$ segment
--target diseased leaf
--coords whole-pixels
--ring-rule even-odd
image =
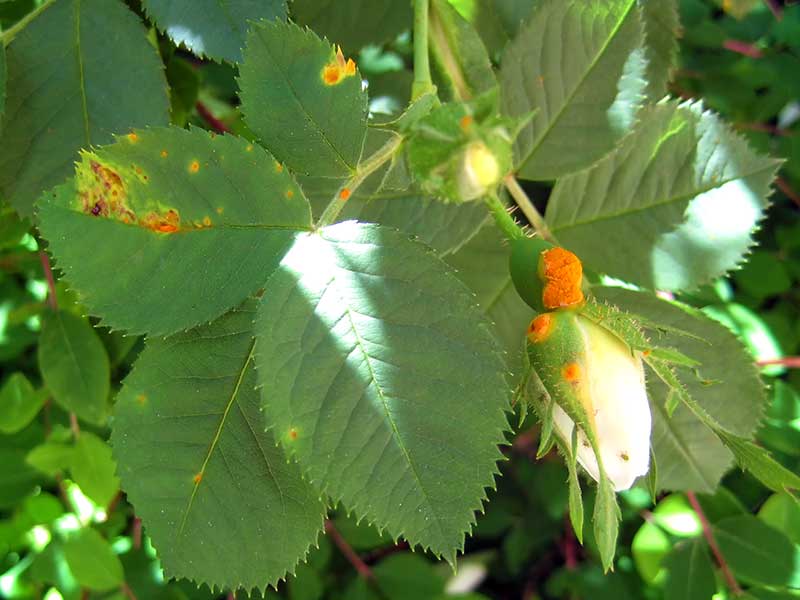
[[[134,333],[164,335],[211,320],[237,304],[263,285],[298,231],[311,229],[309,205],[291,175],[264,150],[232,136],[216,136],[205,131],[170,128],[134,132],[110,146],[84,153],[75,179],[47,194],[40,203],[40,228],[68,281],[82,293],[82,302],[107,325]]]
[[[322,491],[376,525],[453,561],[496,473],[508,405],[508,389],[503,380],[504,367],[498,348],[471,294],[427,248],[390,229],[348,221],[299,238],[269,282],[258,313],[256,361],[265,412],[277,438]]]
[[[113,133],[123,133],[132,128],[154,125],[166,125],[169,121],[169,103],[163,69],[156,50],[147,40],[145,28],[120,0],[61,0],[50,5],[23,29],[19,31],[7,48],[8,94],[3,130],[0,134],[0,192],[24,217],[33,214],[33,203],[43,191],[63,181],[71,173],[79,149],[111,142]],[[135,93],[130,83],[135,81]]]
[[[353,173],[360,158],[366,133],[367,99],[358,70],[352,59],[347,59],[330,44],[311,31],[290,23],[273,22],[255,25],[249,32],[239,79],[243,112],[248,125],[270,151],[295,172],[320,177],[345,177]]]
[[[411,28],[413,12],[411,2],[392,0],[355,0],[344,2],[333,0],[292,0],[291,13],[294,21],[300,25],[307,26],[333,43],[340,44],[347,54],[353,54],[368,44],[380,45],[392,39],[404,31]]]
[[[71,455],[70,473],[73,480],[89,498],[101,507],[107,507],[119,490],[119,480],[115,473],[116,464],[112,456],[111,449],[106,443],[95,435],[87,431],[82,431],[75,442],[74,450]]]
[[[253,335],[254,301],[250,301],[208,325],[158,341],[150,339],[118,397],[111,442],[125,491],[152,538],[167,574],[230,589],[264,588],[285,577],[304,556],[322,528],[325,506],[316,491],[301,478],[299,468],[277,447],[273,435],[264,431],[266,425],[260,407],[253,361]]]
[[[511,116],[523,116],[538,108],[532,122],[522,130],[516,145],[516,164],[520,177],[528,179],[552,179],[588,166],[611,150],[617,141],[633,127],[645,88],[645,62],[642,49],[643,31],[637,0],[610,0],[601,3],[576,0],[543,0],[537,3],[530,18],[504,53],[500,76],[504,109]]]
[[[234,62],[240,62],[247,31],[252,22],[263,20],[284,19],[286,15],[286,0],[143,0],[142,4],[146,12],[160,30],[164,32],[178,45],[183,45],[196,55]]]
[[[751,233],[766,207],[770,184],[779,165],[778,161],[754,153],[741,138],[699,104],[670,102],[660,103],[643,111],[642,121],[633,134],[625,139],[617,150],[593,167],[559,180],[550,197],[545,218],[558,241],[579,255],[587,267],[649,288],[674,290],[692,288],[727,272],[739,263],[752,242]],[[623,246],[607,243],[611,239],[625,240]]]
[[[665,565],[668,572],[664,593],[664,600],[709,600],[715,594],[717,589],[713,566],[709,557],[707,547],[703,540],[696,538],[675,547],[665,560]]]
[[[72,534],[64,544],[64,556],[73,576],[82,587],[100,591],[109,591],[123,583],[124,575],[122,564],[107,541],[94,529],[90,527],[85,527]]]
[[[647,85],[645,93],[649,101],[657,102],[667,94],[667,85],[671,78],[678,53],[678,43],[677,39],[680,32],[680,18],[677,0],[637,0],[641,9],[644,28],[645,56],[647,62],[646,73]]]
[[[36,391],[25,375],[19,372],[13,374],[5,380],[0,391],[0,432],[7,434],[15,433],[26,427],[38,413],[47,398],[46,392],[42,390]]]
[[[762,418],[766,397],[756,366],[744,347],[726,328],[696,310],[681,304],[661,300],[650,294],[606,287],[593,289],[596,296],[636,315],[641,315],[653,328],[662,324],[672,331],[684,331],[690,334],[647,332],[655,345],[670,347],[700,362],[697,374],[693,369],[678,367],[675,372],[689,394],[704,410],[729,431],[749,439]],[[720,478],[731,464],[731,456],[713,432],[684,405],[678,406],[670,418],[664,408],[668,388],[651,372],[647,379],[653,417],[652,442],[658,464],[658,486],[665,489],[713,492]]]
[[[86,320],[64,311],[52,312],[43,315],[38,350],[38,364],[43,379],[55,402],[68,411],[74,412],[79,418],[98,425],[104,424],[108,416],[108,398],[110,386],[110,369],[108,357],[102,343],[94,330]]]

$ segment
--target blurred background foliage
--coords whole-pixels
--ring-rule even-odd
[[[339,511],[331,512],[326,535],[295,575],[268,596],[294,600],[357,599],[495,598],[616,600],[637,599],[693,600],[739,598],[777,600],[800,598],[800,507],[789,496],[771,493],[748,475],[732,469],[714,495],[670,493],[653,500],[643,486],[622,494],[623,521],[616,571],[603,577],[590,532],[583,548],[574,540],[567,518],[566,469],[555,455],[534,461],[538,430],[530,420],[507,448],[503,474],[454,574],[447,565],[390,539]],[[107,439],[110,408],[116,390],[142,345],[141,339],[90,327],[69,291],[58,283],[56,296],[48,296],[47,267],[32,229],[4,205],[0,217],[0,599],[206,599],[232,597],[225,591],[200,589],[188,581],[166,582],[147,536],[119,488]],[[757,437],[784,465],[800,473],[800,175],[800,3],[753,0],[680,0],[681,32],[678,62],[670,89],[674,96],[699,99],[728,119],[757,149],[786,159],[775,186],[774,203],[757,236],[760,244],[740,271],[679,299],[698,307],[737,333],[759,363],[772,400]],[[392,14],[370,14],[370,3],[345,2],[336,19],[326,18],[327,1],[293,0],[293,18],[342,43],[355,55],[369,86],[373,114],[399,111],[408,102],[411,80],[410,10],[400,1]],[[173,123],[249,135],[237,112],[235,68],[196,59],[151,29],[151,38],[161,51],[172,92]],[[107,368],[92,373],[85,386],[102,401],[79,419],[52,402],[42,376],[53,382],[80,367],[52,356],[74,356],[61,335],[41,333],[50,302],[59,303],[71,343],[81,344],[82,351],[105,354]],[[452,0],[455,7],[474,24],[491,53],[497,60],[536,0]],[[5,30],[38,6],[39,0],[1,0],[0,23]],[[127,3],[144,18],[138,0]]]

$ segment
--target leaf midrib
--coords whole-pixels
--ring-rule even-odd
[[[532,156],[536,153],[557,123],[568,106],[572,101],[579,90],[604,55],[633,8],[636,4],[636,0],[628,0],[628,6],[614,27],[586,70],[584,74],[576,84],[567,97],[558,111],[551,120],[537,142],[519,163],[517,170],[524,168]]]
[[[79,86],[84,124],[84,131],[87,147],[91,146],[90,128],[87,99],[85,85],[84,68],[84,64],[81,47],[80,16],[81,18],[81,0],[75,0],[74,16],[75,24],[75,30],[76,56],[78,64],[79,82]]]

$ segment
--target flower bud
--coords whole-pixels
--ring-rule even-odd
[[[511,243],[510,270],[515,288],[525,302],[538,311],[565,309],[576,309],[583,305],[585,298],[582,290],[583,274],[581,261],[571,252],[536,237],[515,239]]]
[[[577,460],[593,479],[600,481],[600,464],[617,491],[629,489],[637,478],[647,473],[649,467],[651,418],[641,357],[616,335],[577,312],[558,311],[541,314],[532,321],[528,331],[528,353],[532,364],[555,404],[552,415],[555,432],[569,446],[572,442],[573,430],[577,423]],[[593,445],[601,455],[599,462]]]
[[[458,191],[461,199],[465,201],[476,199],[482,197],[499,183],[502,176],[498,162],[496,158],[483,142],[477,141],[468,145],[463,151],[460,169],[457,178]]]

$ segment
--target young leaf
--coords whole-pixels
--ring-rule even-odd
[[[7,49],[8,71],[8,96],[3,129],[0,135],[0,192],[22,215],[29,216],[33,213],[33,203],[43,191],[61,182],[72,170],[79,149],[111,142],[113,133],[123,133],[131,128],[152,125],[166,125],[169,121],[169,102],[162,64],[141,23],[119,0],[63,0],[50,5],[14,37]],[[131,88],[131,82],[135,82],[135,94]]]
[[[311,31],[290,23],[273,22],[256,24],[248,34],[240,76],[242,107],[247,124],[274,155],[297,173],[322,177],[347,177],[353,173],[361,155],[366,133],[367,99],[358,70],[352,59],[347,59],[330,44]]]
[[[124,574],[122,564],[108,542],[94,529],[90,527],[85,527],[70,535],[64,544],[64,555],[71,572],[75,579],[82,587],[100,591],[108,591],[121,585],[124,579]]]
[[[678,44],[677,40],[681,27],[677,0],[637,0],[641,8],[644,27],[645,57],[647,62],[646,75],[647,85],[645,93],[649,101],[657,102],[666,95],[668,90],[667,85],[671,78],[678,53]]]
[[[391,40],[404,31],[411,28],[412,16],[412,3],[394,0],[372,0],[368,2],[327,0],[293,0],[291,4],[291,12],[293,20],[300,25],[309,27],[332,42],[340,44],[346,53],[355,53],[368,44],[380,45]]]
[[[707,546],[703,540],[696,538],[676,546],[672,552],[665,559],[665,566],[668,573],[664,591],[664,600],[709,600],[716,592],[717,587],[714,572],[714,568],[708,555]]]
[[[285,19],[286,15],[286,0],[142,0],[143,8],[159,29],[164,32],[178,45],[182,45],[198,56],[206,56],[216,60],[240,61],[247,31],[251,23],[261,20]]]
[[[111,449],[106,443],[95,435],[87,431],[82,431],[75,442],[74,450],[71,455],[70,473],[73,480],[89,498],[101,507],[107,507],[119,490],[119,480],[115,473],[116,464],[112,456]]]
[[[636,129],[613,153],[591,168],[559,180],[550,197],[545,217],[558,241],[582,257],[587,267],[647,287],[672,290],[691,288],[725,273],[737,265],[752,243],[751,233],[767,204],[768,189],[780,162],[754,153],[742,139],[711,113],[703,110],[701,104],[661,102],[643,112],[642,121]],[[608,239],[623,239],[623,245],[607,244]]]
[[[774,460],[766,450],[744,438],[732,434],[718,427],[715,431],[727,448],[732,451],[738,463],[742,469],[748,471],[764,485],[776,492],[800,491],[800,477]]]
[[[278,439],[320,489],[381,528],[453,561],[496,473],[509,401],[501,355],[471,294],[427,248],[388,228],[345,222],[299,238],[269,281],[258,313],[256,359],[264,409]]]
[[[38,363],[42,377],[54,400],[66,410],[74,412],[79,418],[98,425],[104,424],[108,415],[108,398],[110,386],[110,369],[108,357],[102,343],[94,330],[86,320],[64,311],[46,313],[43,317],[38,349]]]
[[[36,391],[23,373],[13,373],[3,384],[0,394],[0,432],[7,434],[15,433],[25,428],[36,416],[47,398],[46,391],[42,390]]]
[[[321,531],[325,508],[316,491],[304,482],[296,465],[287,461],[271,433],[264,433],[265,424],[260,409],[253,360],[253,333],[254,301],[250,301],[208,325],[159,341],[149,341],[119,395],[111,441],[123,486],[155,545],[167,574],[226,588],[261,588],[278,583],[302,559]]]
[[[531,179],[551,179],[588,166],[611,150],[617,141],[633,127],[645,90],[642,22],[636,0],[610,0],[602,3],[577,0],[545,0],[537,3],[530,19],[504,53],[500,77],[505,111],[512,116],[523,116],[536,108],[540,109],[530,124],[523,129],[517,141],[516,162],[520,177]]]
[[[68,280],[83,294],[82,302],[107,325],[135,333],[168,334],[214,319],[261,287],[284,253],[297,231],[311,229],[310,207],[290,174],[261,148],[231,136],[216,136],[203,131],[169,128],[134,132],[112,145],[83,154],[75,179],[47,194],[40,203],[40,229]]]

